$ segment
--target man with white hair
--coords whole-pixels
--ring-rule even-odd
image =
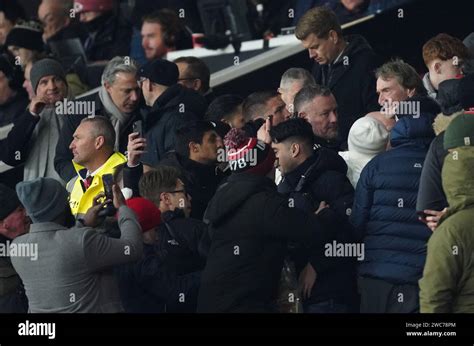
[[[101,115],[110,119],[114,127],[116,135],[114,150],[123,153],[127,150],[128,136],[132,131],[134,121],[142,119],[139,110],[141,98],[141,92],[137,82],[137,66],[135,62],[128,57],[118,57],[112,59],[107,65],[102,75],[102,84],[98,91],[92,94],[76,99],[72,104],[74,107],[70,107],[71,103],[65,104],[63,108],[66,110],[73,108],[76,112],[65,117],[65,121],[61,133],[56,150],[56,156],[54,162],[55,169],[64,180],[68,181],[77,174],[72,162],[73,157],[69,147],[72,140],[74,132],[84,117],[95,115]]]
[[[293,103],[295,96],[303,87],[310,86],[315,86],[316,84],[314,77],[312,76],[310,72],[302,68],[290,68],[282,75],[278,92],[281,96],[281,99],[285,102],[287,110],[292,114],[294,113],[294,108]]]

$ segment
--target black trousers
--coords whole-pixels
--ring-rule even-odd
[[[358,277],[358,286],[361,299],[360,313],[419,313],[419,289],[417,285],[406,284],[398,285],[382,280],[366,277]]]

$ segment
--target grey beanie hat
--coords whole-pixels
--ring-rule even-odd
[[[48,58],[37,61],[33,65],[30,72],[30,78],[32,87],[35,93],[39,82],[41,78],[52,75],[56,76],[60,78],[66,82],[66,75],[64,69],[58,61]]]
[[[19,199],[25,208],[28,215],[34,223],[47,222],[53,221],[58,217],[69,207],[68,202],[68,194],[65,188],[57,180],[50,178],[44,178],[40,177],[30,181],[19,182],[16,186],[16,191]]]

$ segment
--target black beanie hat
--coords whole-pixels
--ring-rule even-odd
[[[166,86],[170,86],[176,84],[178,80],[179,72],[177,65],[175,63],[165,60],[161,59],[157,59],[144,65],[139,71],[138,76],[143,77],[149,79],[153,83]]]
[[[44,43],[42,39],[43,31],[40,23],[33,21],[26,22],[22,21],[15,25],[9,33],[6,39],[5,46],[14,46],[40,52],[44,51]]]

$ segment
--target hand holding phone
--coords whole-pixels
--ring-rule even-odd
[[[133,132],[135,132],[139,134],[138,138],[142,138],[144,137],[143,128],[143,124],[142,120],[138,120],[133,123]]]
[[[103,174],[102,179],[104,190],[106,202],[104,208],[99,212],[99,216],[112,216],[115,214],[116,210],[113,203],[114,198],[113,187],[114,183],[113,176],[112,174]]]

